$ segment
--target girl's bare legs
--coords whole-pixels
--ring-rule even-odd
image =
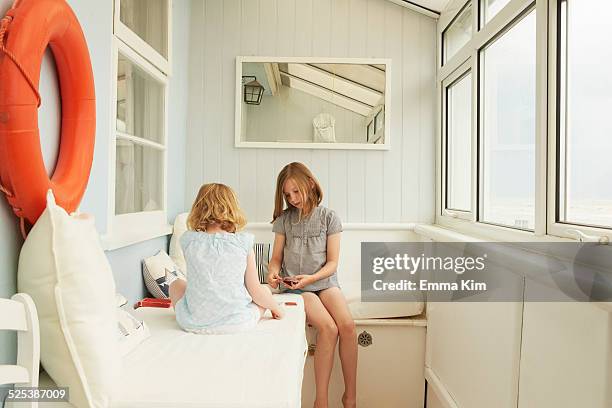
[[[349,310],[344,296],[338,287],[334,287],[323,290],[319,296],[321,301],[334,320],[338,329],[340,339],[339,342],[339,354],[341,362],[345,387],[344,395],[342,401],[345,408],[356,407],[356,388],[357,366],[357,357],[358,353],[355,324]]]
[[[186,281],[182,279],[176,279],[169,285],[169,296],[172,302],[172,306],[175,307],[177,303],[184,295],[186,287]]]
[[[328,392],[329,384],[333,363],[334,351],[338,336],[338,329],[332,317],[316,294],[306,292],[301,294],[303,296],[307,322],[317,329],[317,343],[314,358],[316,391],[315,408],[328,408]]]

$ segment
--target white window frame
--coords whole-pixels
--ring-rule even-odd
[[[120,10],[121,0],[115,0],[114,5],[114,35],[135,50],[138,50],[139,54],[150,62],[163,72],[171,76],[172,46],[172,0],[167,0],[167,16],[168,20],[167,31],[167,58],[162,55],[121,21],[120,16]]]
[[[471,73],[471,90],[472,100],[474,94],[477,90],[474,74],[474,59],[468,59],[453,72],[442,81],[441,90],[441,97],[442,125],[441,150],[442,154],[441,163],[441,173],[442,177],[441,188],[441,196],[442,214],[454,218],[462,219],[470,221],[475,221],[476,195],[472,193],[475,191],[477,184],[477,162],[473,159],[477,157],[477,142],[476,124],[477,116],[472,108],[471,127],[471,154],[472,160],[470,164],[471,170],[471,184],[470,211],[465,211],[447,208],[448,200],[447,192],[448,190],[447,169],[448,159],[448,121],[447,109],[448,107],[448,88],[467,75]]]
[[[545,175],[546,157],[541,155],[543,148],[541,141],[542,139],[546,140],[546,128],[542,129],[540,123],[546,112],[546,108],[542,109],[540,102],[542,93],[545,92],[542,88],[542,78],[538,71],[543,70],[536,70],[536,101],[535,105],[536,109],[535,115],[536,119],[535,140],[535,164],[534,168],[535,172],[534,211],[535,223],[533,232],[536,235],[546,235],[545,225],[538,221],[543,220],[538,216],[538,212],[542,209],[542,199],[545,205],[546,197],[540,194],[544,185],[540,179],[543,171]],[[536,42],[538,35],[538,25],[542,20],[538,16],[538,12],[535,6],[527,5],[521,12],[506,23],[500,30],[496,30],[495,34],[478,50],[478,72],[484,71],[482,65],[483,57],[482,53],[487,46],[503,36],[511,30],[532,12],[536,12]],[[478,198],[478,203],[479,213],[477,217],[477,222],[515,230],[521,230],[520,228],[516,228],[484,220],[482,214],[484,212],[485,202],[484,194],[480,194]],[[478,154],[478,159],[481,164],[478,169],[478,192],[484,192],[485,154],[485,150],[481,148]],[[483,115],[478,114],[478,142],[479,146],[484,146],[485,141]],[[484,99],[484,90],[482,84],[479,84],[478,105],[481,106]],[[538,45],[536,43],[536,67],[540,66],[539,61]],[[544,86],[546,86],[545,77],[544,75]],[[528,233],[532,231],[523,230]],[[480,79],[483,77],[479,75]]]
[[[167,151],[168,129],[168,76],[117,37],[113,37],[111,83],[112,93],[111,118],[112,134],[110,146],[109,187],[108,218],[107,233],[103,240],[104,249],[110,250],[119,248],[139,242],[170,234],[173,228],[167,223]],[[130,61],[162,84],[164,88],[164,104],[163,108],[164,122],[162,139],[159,143],[125,134],[117,131],[117,73],[119,52]],[[162,210],[148,211],[116,215],[115,210],[116,166],[116,142],[117,138],[128,140],[144,146],[152,147],[162,152]]]
[[[557,207],[560,200],[557,188],[559,174],[557,170],[557,150],[559,146],[559,137],[563,135],[558,135],[557,115],[559,96],[557,92],[558,71],[557,62],[559,44],[557,33],[557,17],[558,7],[561,0],[551,2],[549,9],[549,68],[548,73],[550,84],[548,96],[548,127],[549,131],[548,150],[548,198],[547,225],[549,234],[566,238],[595,242],[612,242],[612,228],[596,227],[562,222],[558,221]]]
[[[471,35],[473,38],[475,31],[476,33],[474,22],[474,15],[478,13],[478,4],[479,0],[460,0],[460,2],[456,1],[452,3],[456,3],[460,5],[459,9],[453,14],[451,19],[445,23],[444,28],[439,32],[440,44],[439,60],[440,62],[439,66],[447,65],[451,61],[456,60],[456,56],[461,50],[465,49],[469,41],[462,48],[456,52],[454,56],[449,59],[445,62],[444,59],[445,55],[444,48],[445,48],[444,35],[451,26],[452,24],[456,22],[461,13],[463,13],[470,6],[472,10],[472,18]]]
[[[464,8],[468,1],[464,0],[455,0],[450,2],[445,13],[441,15],[438,26],[438,57],[440,61],[437,78],[437,99],[440,116],[437,124],[436,163],[437,174],[436,181],[436,223],[444,227],[456,230],[465,234],[492,240],[522,242],[546,240],[547,188],[547,135],[548,63],[548,5],[546,0],[513,0],[508,4],[485,25],[479,28],[481,1],[473,0],[473,36],[469,42],[442,66],[442,34],[448,26]],[[481,128],[479,106],[482,100],[480,83],[480,50],[507,30],[535,7],[536,14],[536,134],[535,171],[535,231],[526,231],[510,227],[480,222],[482,210],[482,195],[478,195],[481,191],[482,173],[481,161],[480,134],[476,135],[479,142],[472,147],[477,149],[477,154],[472,157],[474,173],[478,187],[472,190],[472,202],[478,203],[473,208],[472,218],[459,217],[457,213],[443,208],[445,198],[443,194],[446,182],[443,168],[446,154],[443,147],[445,137],[443,124],[444,116],[443,94],[445,90],[443,84],[463,65],[467,63],[472,67],[472,79],[474,83],[472,98],[472,115],[476,117],[473,132],[480,133]]]

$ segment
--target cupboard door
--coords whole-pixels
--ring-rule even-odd
[[[612,310],[611,305],[601,305],[590,303],[565,302],[563,303],[529,302],[525,303],[520,375],[519,408],[573,408],[578,407],[607,408],[612,406]],[[544,287],[527,279],[526,290],[545,291]]]
[[[515,408],[517,403],[522,307],[522,303],[428,303],[427,357],[425,362],[439,380],[440,385],[453,399],[459,408]]]

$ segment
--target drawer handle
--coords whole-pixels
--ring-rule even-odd
[[[358,344],[362,346],[363,347],[367,347],[373,344],[372,337],[372,335],[366,331],[364,331],[358,335]]]

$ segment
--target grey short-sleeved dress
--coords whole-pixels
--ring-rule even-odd
[[[288,277],[299,275],[312,275],[321,269],[327,261],[327,236],[341,232],[342,226],[340,219],[334,211],[322,206],[317,206],[307,218],[299,221],[299,211],[294,208],[286,209],[273,223],[273,232],[285,235],[285,242],[281,276]],[[333,287],[338,287],[337,275],[335,273],[329,277],[322,279],[301,289],[305,291],[314,292]]]

